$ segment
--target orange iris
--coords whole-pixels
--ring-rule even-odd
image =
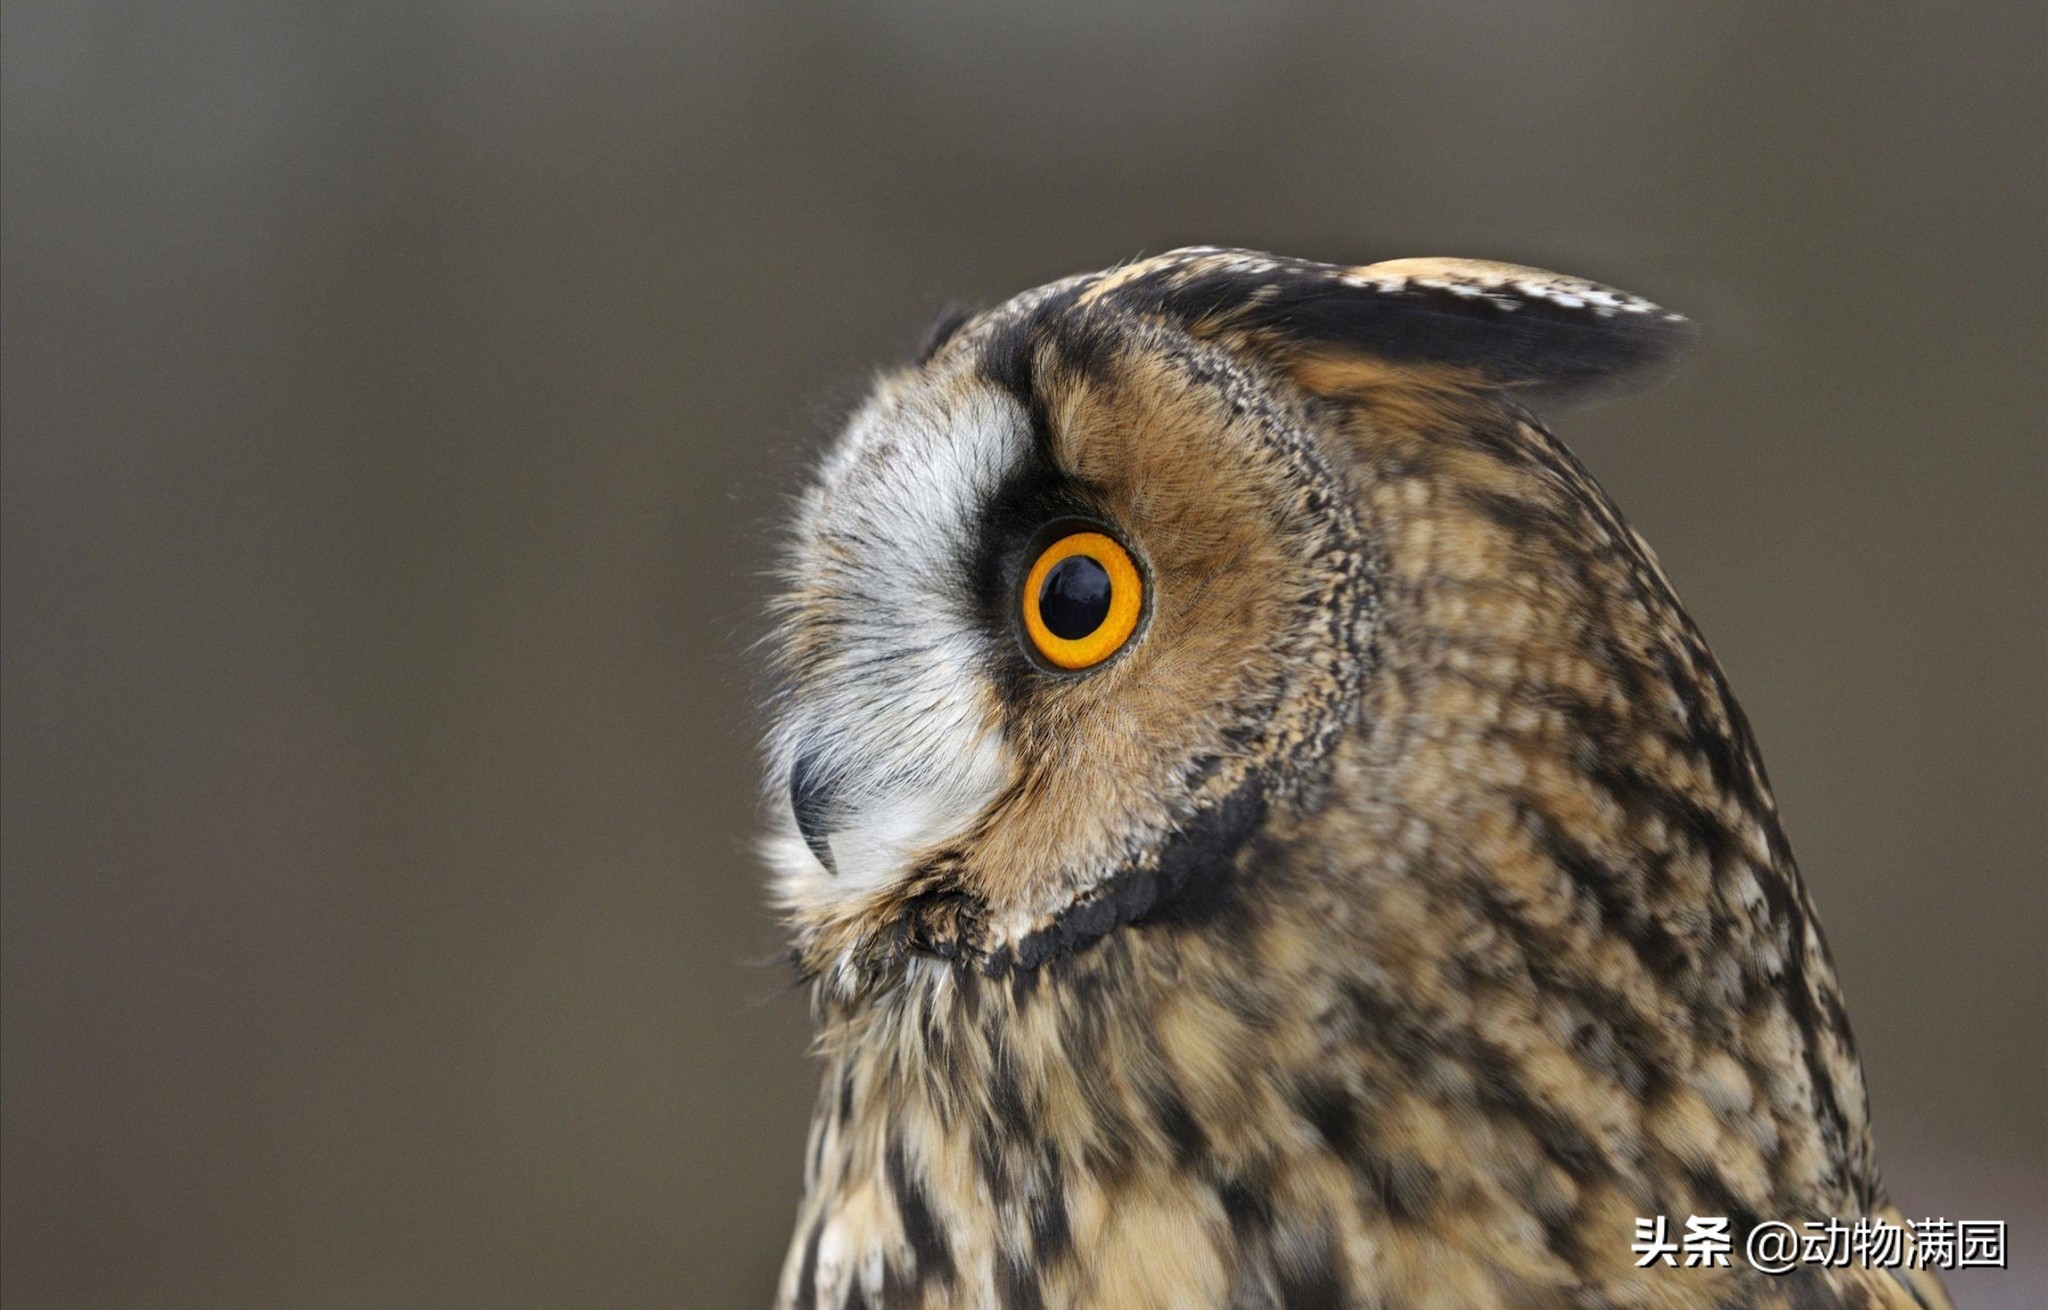
[[[1121,649],[1136,628],[1142,610],[1143,584],[1133,561],[1123,547],[1108,535],[1093,531],[1077,531],[1057,539],[1040,554],[1025,579],[1021,600],[1026,632],[1039,655],[1060,669],[1079,670],[1097,665]]]

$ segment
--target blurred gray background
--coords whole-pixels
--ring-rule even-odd
[[[1693,314],[1707,345],[1674,385],[1558,424],[1661,553],[1754,718],[1852,1003],[1893,1188],[1907,1214],[2009,1219],[2016,1272],[1958,1283],[1966,1304],[2042,1304],[2048,1168],[2044,774],[2044,11],[2041,5],[1504,3],[693,3],[683,0],[215,4],[10,0],[0,18],[0,361],[4,419],[4,1145],[0,1267],[9,1308],[763,1306],[792,1216],[814,1072],[748,845],[755,812],[748,654],[772,523],[827,414],[950,298],[990,302],[1052,277],[1198,240],[1347,262],[1436,253],[1516,259],[1608,281]]]

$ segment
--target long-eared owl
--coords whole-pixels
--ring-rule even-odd
[[[1828,956],[1743,715],[1648,547],[1537,415],[1673,364],[1693,335],[1684,318],[1607,287],[1519,266],[1439,258],[1343,267],[1202,247],[1054,283],[940,327],[914,364],[883,376],[834,440],[794,515],[776,604],[767,846],[799,973],[812,990],[825,1074],[806,1155],[806,1193],[778,1294],[781,1307],[1450,1307],[1947,1306],[1926,1270],[1804,1265],[1774,1276],[1749,1265],[1746,1238],[1760,1223],[1892,1217],[1871,1148],[1862,1075]],[[1642,1263],[1638,1220],[1726,1219],[1727,1251]]]

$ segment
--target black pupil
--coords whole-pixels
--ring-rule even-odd
[[[1110,610],[1112,587],[1108,573],[1098,561],[1085,555],[1072,555],[1054,565],[1043,582],[1039,599],[1040,617],[1046,628],[1062,640],[1077,640],[1085,637],[1101,626]]]

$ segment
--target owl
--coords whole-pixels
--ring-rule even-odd
[[[1874,1162],[1862,1075],[1828,954],[1743,713],[1649,548],[1538,415],[1671,366],[1693,337],[1684,318],[1604,286],[1516,265],[1432,258],[1347,267],[1198,247],[1051,284],[938,328],[913,364],[882,377],[830,445],[793,515],[774,610],[765,846],[826,1066],[804,1161],[805,1194],[777,1296],[782,1309],[999,1308],[1947,1307],[1907,1240],[1897,1268],[1808,1260],[1774,1274],[1747,1259],[1760,1224],[1899,1219]],[[1677,1243],[1697,1219],[1724,1240]]]

